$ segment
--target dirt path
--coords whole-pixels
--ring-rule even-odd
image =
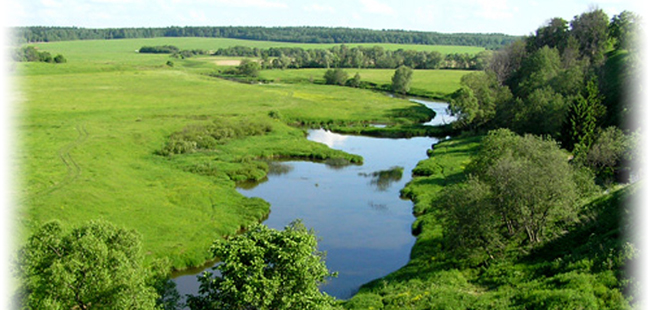
[[[31,196],[41,196],[48,195],[76,181],[82,172],[82,168],[72,156],[70,152],[75,148],[82,144],[87,140],[89,135],[84,124],[78,124],[74,127],[78,133],[77,139],[67,144],[58,150],[58,156],[65,166],[66,166],[67,172],[66,176],[59,182],[49,187],[39,191]]]

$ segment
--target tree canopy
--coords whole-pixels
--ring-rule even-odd
[[[28,240],[26,245],[20,249],[16,270],[20,280],[18,295],[21,309],[155,309],[158,296],[155,286],[158,275],[144,268],[139,235],[133,231],[122,229],[103,221],[92,221],[85,225],[66,231],[59,222],[49,222],[38,228]]]
[[[406,94],[410,90],[411,80],[412,82],[413,69],[409,67],[405,66],[401,66],[396,69],[392,78],[392,87],[393,92],[401,94]]]
[[[251,227],[245,232],[225,242],[219,241],[214,244],[211,252],[223,262],[214,267],[218,272],[218,276],[206,271],[199,279],[200,283],[199,296],[188,296],[188,305],[191,310],[207,309],[330,309],[334,304],[334,299],[319,290],[319,285],[325,282],[327,278],[334,275],[327,270],[324,261],[324,253],[317,250],[317,241],[313,231],[309,230],[298,220],[290,224],[282,231],[273,230],[261,224]]]

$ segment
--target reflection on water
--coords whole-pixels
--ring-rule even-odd
[[[319,163],[300,161],[276,162],[269,165],[271,172],[264,182],[239,186],[238,190],[245,196],[262,198],[271,204],[271,212],[264,224],[275,229],[282,229],[295,219],[302,219],[306,226],[315,230],[319,240],[319,249],[327,252],[326,263],[330,271],[338,272],[339,276],[322,287],[325,292],[338,298],[349,298],[363,284],[397,270],[408,262],[410,252],[415,240],[410,233],[413,220],[411,201],[401,199],[399,192],[411,178],[403,178],[404,171],[412,171],[418,161],[426,158],[426,152],[437,139],[425,137],[418,137],[407,139],[391,139],[341,135],[323,130],[311,130],[307,139],[325,144],[333,148],[363,156],[363,165],[343,165],[334,161]],[[175,279],[181,294],[194,294],[199,290],[195,275],[193,283],[185,277]],[[433,121],[445,122],[445,107],[436,116]]]
[[[394,167],[387,170],[382,170],[374,172],[370,174],[364,173],[360,173],[359,175],[372,178],[369,184],[376,186],[377,191],[385,191],[390,187],[392,183],[400,181],[402,177],[404,168],[402,167]]]

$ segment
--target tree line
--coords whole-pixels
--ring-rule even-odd
[[[228,38],[252,40],[306,43],[384,43],[407,44],[480,46],[490,49],[496,49],[515,41],[519,37],[494,33],[490,34],[468,33],[447,34],[434,32],[395,30],[376,30],[355,28],[305,27],[237,27],[230,26],[182,27],[175,26],[160,28],[114,28],[96,29],[92,28],[31,26],[14,28],[16,36],[20,43],[33,42],[45,42],[79,40],[119,39],[136,38],[173,37],[197,37]]]
[[[482,70],[486,64],[491,54],[488,50],[472,55],[465,53],[456,53],[444,55],[436,51],[419,51],[399,49],[394,51],[387,50],[380,46],[368,47],[359,46],[353,47],[343,44],[326,49],[305,49],[297,47],[283,47],[263,49],[240,46],[221,48],[215,51],[213,55],[224,56],[251,57],[258,57],[262,59],[261,64],[263,68],[278,68],[283,69],[292,68],[377,68],[394,69],[401,66],[406,66],[416,69],[451,69]]]

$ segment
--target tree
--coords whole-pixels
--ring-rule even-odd
[[[360,87],[361,83],[361,77],[358,71],[352,79],[350,79],[349,84],[350,86],[356,88]]]
[[[188,296],[188,306],[193,310],[204,309],[327,309],[333,306],[334,299],[319,291],[319,285],[332,275],[325,266],[323,253],[317,250],[317,241],[312,230],[308,230],[300,221],[290,223],[283,231],[272,230],[261,224],[251,227],[244,233],[224,242],[222,241],[215,242],[211,252],[223,262],[214,268],[220,272],[219,277],[207,272],[199,277],[200,287],[198,296]]]
[[[117,228],[111,224],[103,221],[92,221],[87,224],[66,232],[59,222],[50,222],[39,227],[20,250],[18,255],[17,272],[20,279],[19,298],[23,309],[155,309],[157,294],[153,284],[156,276],[144,268],[139,236],[133,231]]]
[[[604,53],[608,47],[608,35],[609,19],[606,13],[600,9],[595,9],[577,16],[572,20],[570,33],[576,40],[579,46],[580,55],[591,60],[592,64],[599,65],[604,58]]]
[[[519,136],[507,129],[498,129],[490,132],[482,143],[482,148],[472,160],[468,171],[490,186],[494,211],[502,218],[502,223],[507,229],[508,235],[513,236],[522,231],[526,233],[529,242],[533,244],[542,242],[545,231],[551,224],[575,216],[574,204],[577,196],[576,186],[573,180],[573,168],[569,165],[567,157],[556,142],[531,135]]]
[[[617,49],[634,49],[638,48],[638,41],[640,33],[639,25],[641,17],[629,11],[622,11],[619,15],[615,15],[612,19],[609,25],[609,35],[616,40],[613,46]]]
[[[449,107],[452,114],[458,116],[458,120],[453,126],[473,129],[484,126],[490,122],[495,118],[497,111],[497,107],[510,100],[512,96],[508,87],[502,86],[498,82],[496,74],[489,72],[478,72],[465,75],[461,79],[461,88],[452,94]]]
[[[237,72],[242,75],[253,77],[257,77],[259,75],[260,65],[258,62],[250,60],[251,59],[243,59],[237,68]]]
[[[330,69],[325,72],[324,77],[326,84],[335,85],[339,85],[341,86],[346,84],[348,78],[348,74],[343,70],[339,68],[335,68],[337,69]]]
[[[409,67],[401,65],[403,66],[398,67],[395,72],[392,78],[392,88],[393,92],[398,93],[405,95],[410,89],[411,79],[412,81],[413,70]]]
[[[606,109],[601,103],[603,99],[598,90],[596,79],[592,78],[587,84],[581,95],[580,93],[569,107],[568,114],[564,127],[564,147],[570,150],[578,149],[575,152],[585,151],[589,149],[595,138],[598,119],[604,115]]]

